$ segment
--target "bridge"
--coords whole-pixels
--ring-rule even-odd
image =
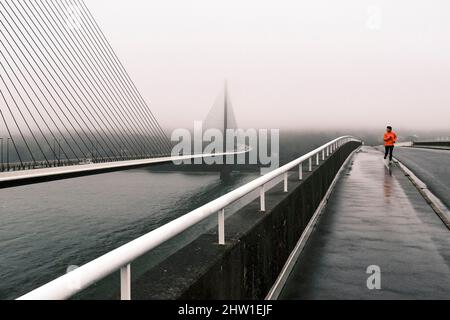
[[[1,1],[0,42],[0,93],[2,100],[0,111],[2,125],[0,129],[0,188],[50,181],[190,159],[220,157],[248,152],[248,150],[226,150],[226,138],[222,149],[210,154],[195,154],[171,155],[172,144],[83,1],[70,0],[66,1],[45,1],[41,3]],[[205,124],[225,131],[236,126],[235,118],[226,86],[224,92],[206,117]],[[75,17],[69,15],[71,7],[77,8],[79,15]],[[71,20],[76,26],[68,24]]]
[[[106,298],[139,299],[381,299],[449,298],[450,290],[450,269],[449,160],[447,146],[426,142],[406,143],[395,149],[396,161],[391,167],[385,163],[379,148],[367,146],[358,138],[347,135],[336,138],[220,197],[59,277],[23,295],[17,299],[69,299],[113,274],[120,274],[120,292],[110,292]],[[217,157],[246,153],[249,149],[226,151],[204,154],[171,155],[171,143],[82,0],[44,1],[40,2],[0,0],[0,78],[1,148],[0,189],[127,169],[194,158]],[[137,278],[132,278],[132,268],[137,259],[210,217],[217,218],[217,227],[207,231]],[[218,104],[220,128],[224,131],[236,124],[226,88]],[[252,196],[253,200],[232,215],[226,215],[229,206],[246,196]],[[70,17],[65,9],[75,4],[80,10],[76,28],[65,23]],[[4,163],[4,143],[7,159]]]
[[[361,145],[361,141],[352,137],[340,137],[273,171],[171,222],[84,265],[25,295],[19,299],[67,299],[112,273],[121,271],[121,299],[243,299],[388,299],[447,298],[450,286],[448,211],[440,212],[433,200],[422,194],[425,184],[404,165],[403,152],[436,152],[436,150],[410,150],[405,147],[398,150],[399,160],[391,167],[386,166],[380,151],[375,148]],[[132,282],[131,277],[132,261],[211,215],[217,215],[218,227],[204,234]],[[259,192],[257,198],[233,215],[225,219],[225,208],[241,197],[255,191]],[[367,283],[369,267],[380,268],[382,276],[381,288],[370,290]]]

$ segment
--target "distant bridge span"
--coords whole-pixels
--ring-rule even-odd
[[[249,152],[249,147],[243,150],[231,152],[207,154],[200,154],[177,156],[173,156],[135,160],[131,160],[112,162],[75,165],[64,167],[59,167],[35,169],[20,171],[15,171],[0,173],[0,189],[11,187],[45,182],[70,178],[92,175],[109,172],[126,170],[153,165],[199,158],[221,157],[222,156],[243,154]]]

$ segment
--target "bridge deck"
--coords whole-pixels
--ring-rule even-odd
[[[400,169],[394,166],[390,173],[383,163],[381,154],[372,148],[364,147],[355,157],[338,182],[326,208],[317,225],[288,278],[279,298],[284,299],[427,299],[448,299],[450,295],[450,233],[435,213],[428,205]],[[378,265],[381,270],[381,290],[369,290],[366,285],[369,275],[365,272],[369,265]]]
[[[245,150],[232,151],[228,152],[211,154],[199,154],[153,158],[100,163],[96,163],[80,165],[74,165],[62,167],[57,167],[34,169],[18,171],[13,171],[0,173],[0,189],[9,187],[62,179],[115,171],[123,170],[164,163],[179,162],[186,160],[193,160],[197,158],[201,158],[218,157],[226,155],[236,155],[249,152],[250,149],[246,148]]]

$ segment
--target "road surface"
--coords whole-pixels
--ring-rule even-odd
[[[327,206],[293,268],[278,299],[448,299],[450,295],[450,242],[449,231],[409,180],[395,164],[390,172],[383,162],[379,152],[371,148],[363,147],[362,151],[356,154],[339,180],[330,198]],[[373,277],[376,273],[380,283]]]
[[[418,148],[394,148],[394,156],[410,169],[413,173],[427,185],[430,191],[434,193],[449,209],[450,207],[450,150],[441,150]]]

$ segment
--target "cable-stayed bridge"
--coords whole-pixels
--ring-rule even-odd
[[[49,166],[64,163],[72,164],[87,159],[98,162],[170,155],[170,144],[162,129],[82,0],[64,1],[1,1],[0,6],[1,21],[0,26],[1,63],[2,129],[2,137],[6,135],[11,140],[12,150],[10,156],[24,167],[27,162]],[[76,14],[70,12],[70,8],[77,8]]]
[[[172,144],[96,22],[83,0],[6,1],[2,0],[0,4],[0,109],[1,117],[0,138],[1,146],[0,185],[4,187],[142,166],[195,157],[200,155],[187,155],[171,157]],[[226,88],[206,118],[206,126],[213,126],[225,131],[227,127],[233,128],[236,122]]]
[[[448,173],[435,167],[448,168],[448,155],[442,150],[423,151],[420,156],[413,150],[402,149],[396,164],[390,166],[383,161],[381,153],[352,136],[343,136],[332,140],[300,157],[202,206],[59,277],[20,297],[24,299],[68,299],[117,271],[120,275],[120,299],[159,299],[216,299],[393,298],[448,298],[450,285],[448,229],[450,225],[448,209],[434,194],[446,198]],[[0,188],[137,167],[178,160],[242,153],[248,150],[233,150],[225,153],[171,155],[171,143],[82,0],[0,0],[0,117],[1,161]],[[209,230],[137,279],[131,277],[132,266],[139,257],[213,215],[217,217],[217,228]],[[205,125],[225,131],[237,125],[226,87],[207,117]],[[230,217],[224,212],[240,198],[254,194],[253,200]],[[403,161],[418,171],[423,180],[433,177],[429,187],[404,165]],[[428,165],[431,157],[434,165]]]

